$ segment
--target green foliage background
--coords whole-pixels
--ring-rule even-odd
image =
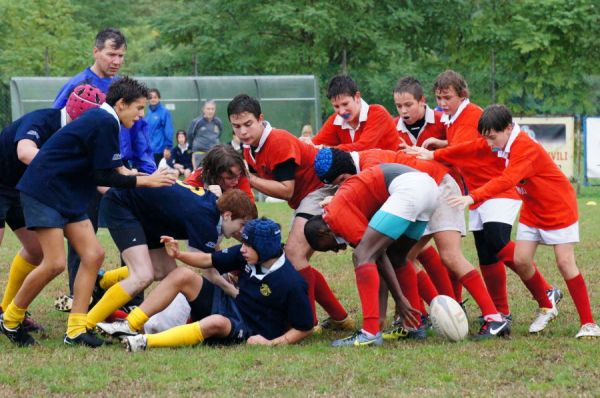
[[[345,71],[355,78],[366,100],[393,108],[391,92],[396,79],[410,73],[421,80],[429,91],[436,74],[448,68],[460,71],[469,82],[473,100],[484,107],[494,101],[508,104],[516,114],[600,114],[599,92],[600,14],[597,0],[434,0],[428,1],[392,0],[284,0],[273,2],[250,0],[185,0],[124,2],[115,0],[97,1],[71,0],[0,0],[0,83],[5,92],[10,77],[35,75],[70,76],[90,65],[92,44],[96,31],[108,26],[119,27],[127,36],[129,45],[124,73],[139,75],[163,75],[315,74],[323,89],[333,75]],[[328,101],[322,101],[324,115],[328,113]],[[495,72],[492,76],[492,53],[495,58]]]

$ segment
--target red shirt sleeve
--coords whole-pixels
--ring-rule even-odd
[[[378,105],[371,105],[369,108],[368,117],[364,124],[360,129],[360,136],[355,142],[337,145],[336,148],[346,151],[362,151],[376,148],[392,150],[397,150],[400,142],[400,138],[398,134],[392,118],[386,109]]]
[[[520,181],[529,177],[535,173],[534,163],[536,159],[536,154],[534,148],[529,146],[524,141],[523,143],[515,141],[512,146],[509,158],[509,162],[507,167],[500,176],[496,177],[477,189],[473,190],[470,194],[475,203],[482,202],[495,196],[513,187],[517,186]]]
[[[323,145],[332,147],[340,144],[340,138],[338,137],[338,133],[339,127],[334,125],[333,123],[337,115],[335,112],[327,120],[323,125],[318,133],[312,139],[313,144],[318,145]]]

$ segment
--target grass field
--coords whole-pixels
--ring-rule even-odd
[[[328,342],[343,335],[313,336],[299,346],[273,348],[240,346],[224,348],[199,347],[178,349],[162,349],[134,354],[126,353],[118,344],[94,350],[62,346],[67,315],[53,310],[54,297],[66,291],[67,274],[59,276],[30,307],[34,317],[46,326],[50,337],[42,340],[37,348],[22,349],[13,347],[4,336],[0,336],[0,396],[287,396],[468,396],[483,395],[504,396],[600,396],[600,341],[576,341],[573,337],[579,328],[578,318],[565,285],[554,265],[552,253],[548,248],[541,248],[536,260],[549,281],[559,286],[565,293],[558,318],[542,336],[527,336],[527,330],[535,309],[535,303],[514,274],[509,274],[509,295],[514,318],[512,338],[481,342],[447,343],[434,335],[424,342],[396,342],[377,348],[355,349],[332,349]],[[587,280],[595,315],[600,318],[600,216],[599,207],[585,206],[590,199],[600,203],[600,191],[584,189],[580,202],[581,242],[577,249],[577,262]],[[339,298],[353,316],[358,319],[360,314],[349,251],[337,254],[316,254],[311,264],[323,271]],[[16,238],[7,230],[0,252],[0,286],[3,292],[10,260],[18,248]],[[271,217],[283,224],[286,231],[292,214],[285,204],[260,204],[260,214]],[[107,251],[106,268],[113,268],[118,262],[118,254],[106,230],[101,230],[98,235]],[[476,260],[472,238],[468,237],[463,244],[467,259]],[[467,304],[471,321],[479,314],[471,299]],[[477,331],[477,324],[471,323],[471,332]]]

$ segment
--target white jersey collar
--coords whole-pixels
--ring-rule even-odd
[[[470,102],[469,98],[465,98],[460,105],[457,110],[452,116],[451,119],[445,112],[441,118],[441,122],[445,124],[447,126],[449,126],[455,122],[462,112]]]
[[[114,108],[105,102],[100,107],[100,109],[103,109],[113,116],[116,120],[120,127],[121,124],[118,116]]]

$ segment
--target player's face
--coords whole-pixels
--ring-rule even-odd
[[[332,251],[337,253],[338,251],[346,249],[346,244],[340,243],[337,241],[336,236],[332,232],[328,232],[328,233],[320,236],[318,243],[319,247],[314,250],[321,251]]]
[[[234,133],[240,140],[243,144],[250,145],[255,147],[258,146],[259,142],[264,130],[264,124],[263,126],[264,116],[261,114],[258,119],[252,114],[248,112],[244,112],[239,114],[234,114],[229,117]]]
[[[241,242],[241,233],[245,225],[250,219],[242,219],[240,218],[236,219],[232,219],[230,211],[223,214],[222,231],[223,235],[227,238],[233,238]]]
[[[458,109],[464,98],[464,97],[459,96],[455,89],[452,87],[440,90],[436,90],[435,95],[437,103],[440,107],[444,113],[450,116],[454,115]]]
[[[187,142],[187,138],[185,134],[177,134],[177,141],[179,145],[183,145]]]
[[[331,185],[335,185],[338,186],[342,184],[345,181],[352,176],[352,175],[348,173],[345,173],[341,174],[337,177],[331,183]]]
[[[258,254],[255,249],[245,243],[243,243],[240,252],[248,264],[255,264],[258,262],[258,258],[259,258]]]
[[[425,117],[425,96],[418,100],[410,93],[404,92],[402,93],[394,93],[394,102],[399,115],[403,120],[405,124],[412,125]]]
[[[235,165],[237,166],[232,166],[228,172],[223,172],[219,178],[218,183],[221,188],[223,192],[236,188],[242,175],[242,171],[239,166]]]
[[[127,128],[131,128],[135,122],[139,120],[144,117],[144,111],[147,101],[145,97],[141,97],[129,104],[126,104],[122,98],[115,105],[115,110],[122,124]]]
[[[150,105],[155,106],[160,102],[160,99],[156,92],[151,92],[149,96],[149,101]]]
[[[510,137],[512,130],[513,126],[509,125],[505,130],[501,131],[497,131],[492,129],[485,137],[486,140],[493,152],[498,152],[496,151],[504,150]]]
[[[123,63],[126,50],[124,46],[120,48],[115,48],[113,40],[110,39],[104,42],[104,47],[101,49],[94,47],[93,52],[95,60],[95,64],[100,75],[100,77],[113,77],[118,73]]]
[[[336,113],[349,123],[358,122],[360,113],[361,97],[359,91],[353,96],[345,95],[341,95],[337,97],[332,98],[331,103]]]
[[[211,120],[214,118],[216,112],[216,108],[215,104],[209,103],[207,104],[205,104],[203,108],[203,115],[206,119]]]

